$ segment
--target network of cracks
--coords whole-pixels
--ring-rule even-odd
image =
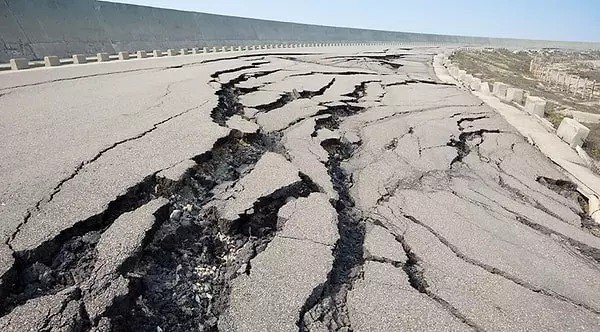
[[[234,116],[259,126],[257,130],[246,132],[236,129],[215,143],[211,151],[196,156],[179,179],[171,180],[152,174],[112,202],[104,212],[84,220],[32,251],[13,253],[16,260],[1,289],[0,314],[6,321],[29,303],[54,301],[42,323],[40,330],[106,331],[218,331],[222,317],[229,307],[232,281],[241,276],[253,274],[253,260],[267,249],[282,227],[278,211],[292,201],[325,191],[323,184],[301,170],[297,174],[299,180],[274,190],[252,202],[252,207],[234,218],[222,218],[215,202],[253,172],[262,158],[269,154],[277,154],[291,162],[291,156],[284,143],[288,130],[308,119],[314,120],[313,130],[306,139],[319,137],[321,132],[336,133],[317,142],[328,156],[322,162],[335,193],[329,197],[329,203],[336,213],[338,238],[331,248],[332,264],[325,278],[313,288],[297,311],[294,324],[299,331],[327,330],[334,331],[357,331],[348,299],[357,282],[365,279],[365,264],[369,262],[388,265],[402,272],[411,288],[468,329],[483,330],[487,329],[429,285],[426,260],[405,236],[408,227],[421,227],[461,260],[528,290],[598,314],[598,307],[548,289],[471,256],[429,223],[401,208],[389,210],[404,223],[404,229],[378,212],[405,190],[446,191],[461,195],[452,189],[453,178],[474,178],[470,163],[483,163],[495,170],[493,182],[511,198],[558,219],[560,215],[523,191],[527,184],[515,185],[510,173],[503,169],[502,158],[495,158],[483,147],[486,140],[498,140],[498,136],[516,136],[505,129],[488,126],[486,121],[496,117],[488,110],[474,112],[482,105],[440,105],[378,114],[388,91],[396,87],[418,88],[423,86],[452,91],[457,89],[430,78],[412,78],[398,74],[411,63],[402,61],[408,54],[369,54],[333,57],[305,57],[301,54],[275,54],[243,58],[244,65],[212,73],[211,78],[217,86],[218,105],[210,113],[214,122],[225,127]],[[375,164],[388,155],[398,155],[407,144],[418,144],[417,156],[422,157],[434,149],[451,149],[451,156],[442,168],[418,171],[385,184],[385,192],[378,194],[373,205],[358,203],[356,178],[367,166],[355,166],[352,161],[370,154],[379,156],[366,160]],[[438,112],[450,107],[454,109],[464,107],[469,111],[447,114],[443,118],[456,134],[449,135],[444,145],[423,146],[416,126],[410,126],[374,151],[372,142],[360,132],[354,137],[341,133],[347,119],[362,119],[361,127],[427,112]],[[123,217],[140,209],[146,209],[153,219],[141,233],[138,244],[115,261],[113,270],[105,272],[106,249],[102,239],[113,233]],[[533,220],[527,215],[501,206],[502,213],[510,215],[514,221],[546,236],[557,238],[595,266],[600,262],[600,250]],[[252,106],[254,113],[247,113],[248,106],[242,103],[243,97],[267,89],[276,75],[277,79],[300,78],[309,81],[316,76],[325,76],[323,85],[315,90],[290,89],[264,104]],[[595,226],[583,213],[586,203],[572,183],[540,174],[531,180],[548,189],[546,196],[556,194],[573,203],[569,208],[580,217],[580,228],[593,231]],[[315,111],[291,120],[274,130],[263,130],[259,116],[278,111],[303,100],[314,101]],[[403,260],[380,256],[366,249],[366,236],[371,227],[382,227],[402,251]],[[272,66],[274,60],[292,63],[324,63],[315,71],[296,71]],[[491,203],[471,197],[463,199],[492,211]],[[342,93],[328,95],[337,84],[350,84]],[[400,156],[398,162],[412,164]],[[518,142],[507,148],[513,151]]]

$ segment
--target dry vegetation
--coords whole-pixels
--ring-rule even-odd
[[[561,52],[554,50],[547,50],[538,52],[522,51],[512,51],[504,49],[487,49],[479,50],[459,51],[452,57],[452,61],[472,75],[490,83],[501,82],[529,91],[533,95],[545,98],[548,102],[546,109],[546,118],[557,128],[569,110],[574,110],[600,114],[600,101],[581,100],[566,92],[556,89],[533,77],[529,71],[530,62],[535,57],[541,58],[564,71],[581,77],[600,81],[600,52]],[[586,124],[591,131],[584,148],[594,159],[600,160],[600,124]]]

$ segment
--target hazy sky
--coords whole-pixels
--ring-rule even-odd
[[[376,29],[397,31],[514,38],[600,42],[600,0],[409,0],[254,0],[110,0],[112,1],[184,10],[303,23]]]

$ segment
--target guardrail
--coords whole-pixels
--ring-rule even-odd
[[[119,52],[118,54],[98,53],[94,56],[79,54],[74,54],[71,58],[61,59],[55,56],[45,56],[43,60],[32,61],[24,58],[19,58],[11,59],[8,65],[0,65],[0,70],[22,70],[41,67],[53,67],[70,64],[85,64],[90,63],[114,61],[118,60],[123,61],[131,59],[141,59],[151,57],[175,56],[199,54],[211,53],[245,51],[272,49],[286,49],[308,47],[329,47],[352,46],[360,46],[391,45],[397,43],[380,43],[376,42],[368,43],[350,42],[348,43],[297,43],[248,45],[240,46],[221,46],[186,48],[181,49],[156,50],[149,51],[145,50],[139,50],[135,52]]]
[[[451,43],[419,42],[383,42],[375,41],[373,42],[327,42],[295,43],[260,44],[254,45],[232,46],[213,46],[163,50],[140,50],[133,52],[119,52],[118,54],[98,53],[96,55],[84,54],[75,54],[70,58],[65,58],[61,59],[56,56],[45,56],[43,60],[30,60],[23,58],[19,58],[11,59],[9,64],[0,64],[0,71],[11,70],[23,70],[32,68],[47,67],[55,67],[70,64],[82,64],[114,61],[118,60],[122,61],[132,59],[155,58],[167,56],[195,55],[209,53],[249,51],[271,49],[285,49],[311,47],[334,47],[357,46],[420,46],[425,47],[447,45],[455,45]]]

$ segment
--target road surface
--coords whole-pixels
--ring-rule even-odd
[[[592,234],[578,195],[561,171],[494,111],[464,89],[439,81],[431,63],[436,48],[343,47],[253,51],[122,61],[0,74],[0,317],[1,331],[425,331],[532,331],[597,330],[600,325],[600,239]]]

